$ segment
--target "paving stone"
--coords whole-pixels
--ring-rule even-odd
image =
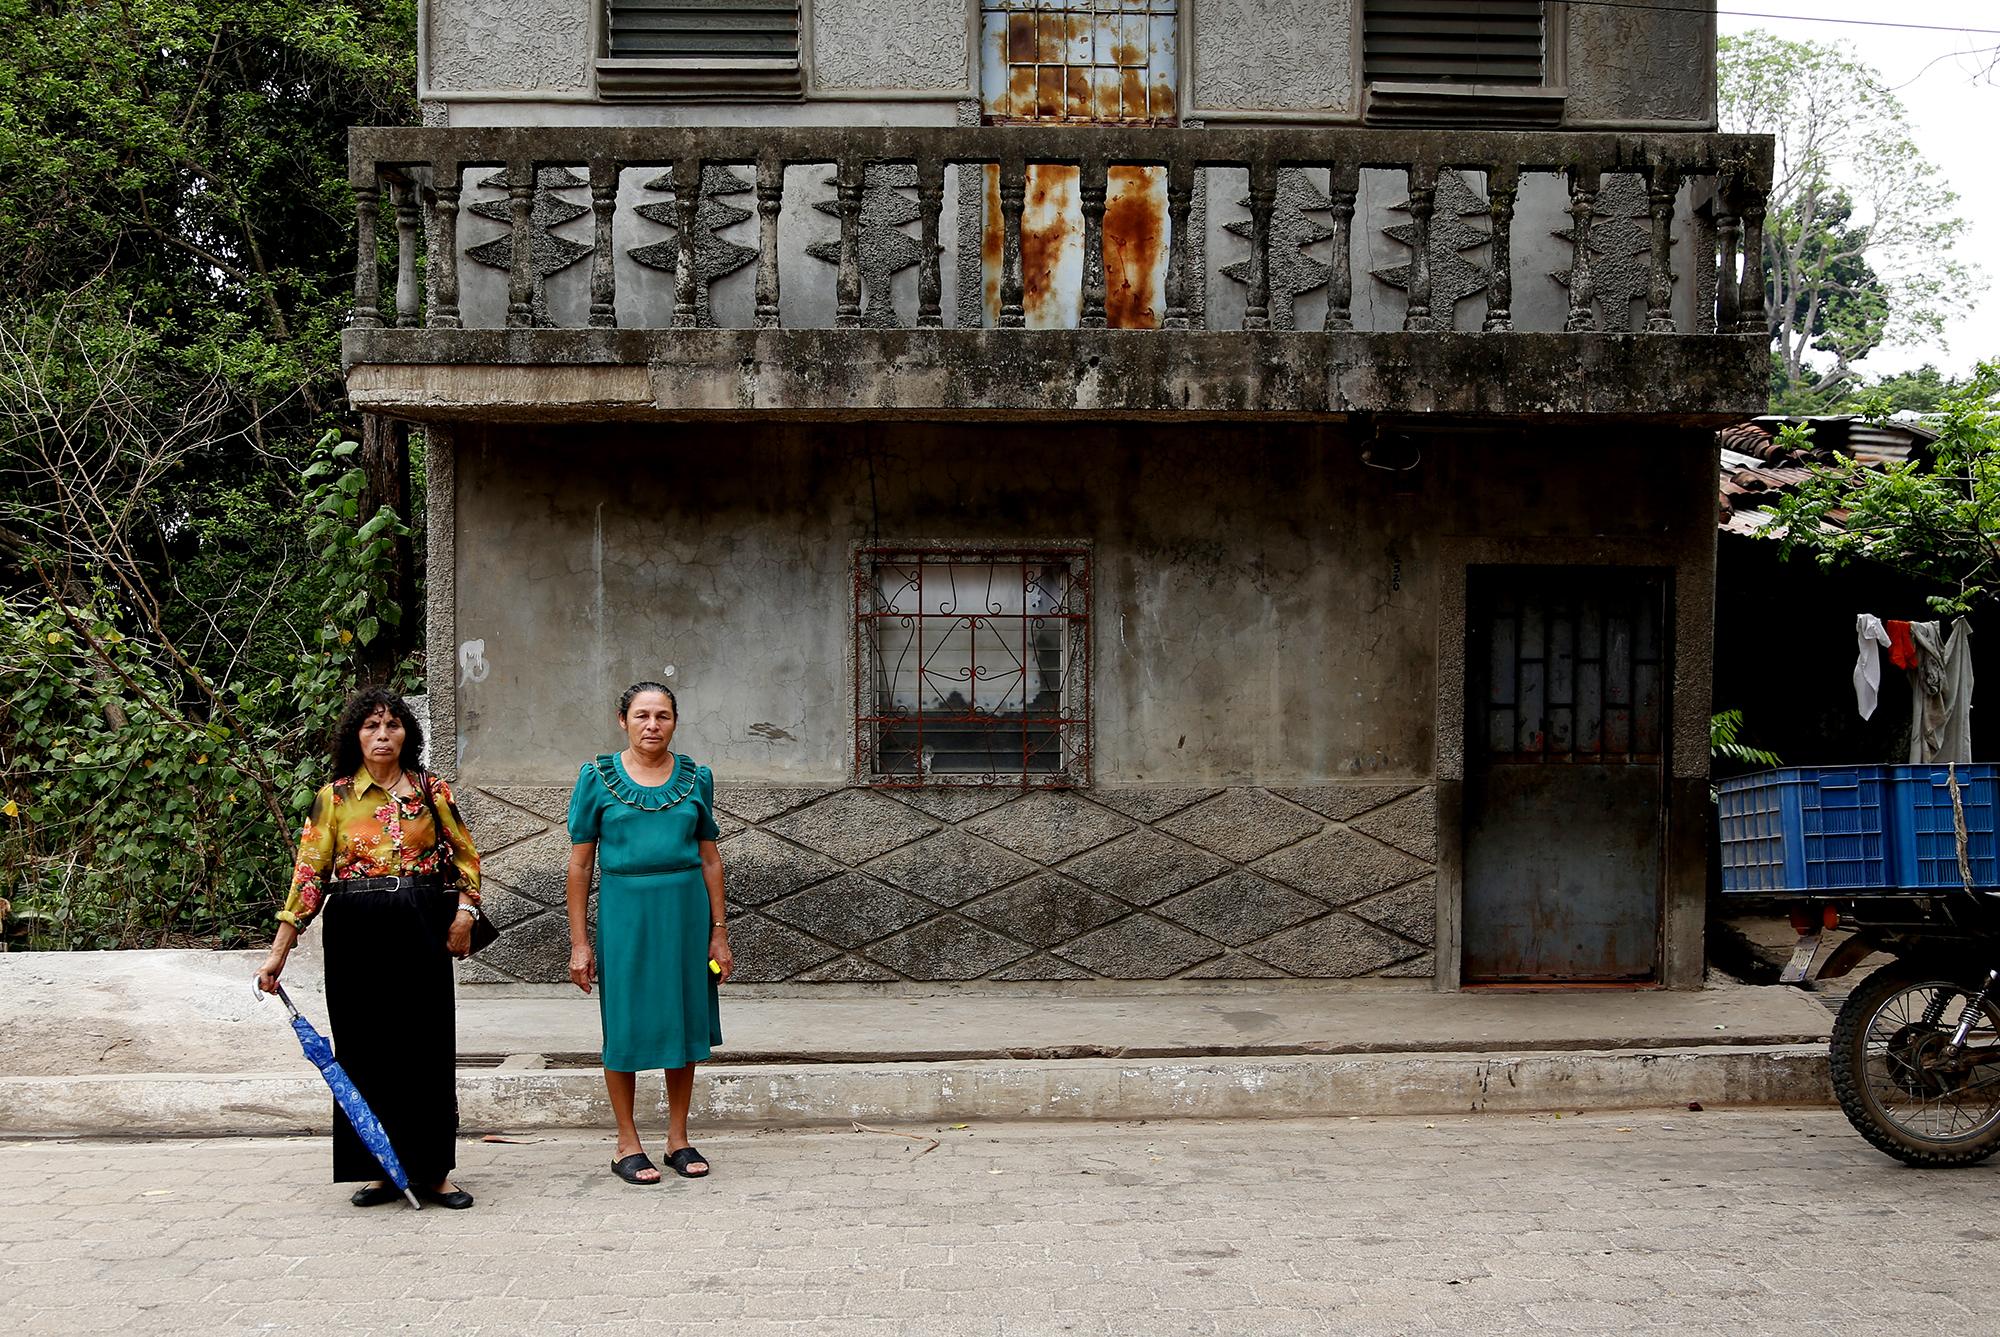
[[[1015,786],[960,785],[903,789],[891,788],[879,791],[942,822],[957,824],[1018,797],[1021,791]]]
[[[894,851],[866,865],[865,871],[895,886],[942,905],[954,906],[1033,873],[1036,866],[1000,847],[955,828],[946,828]]]
[[[746,829],[717,845],[723,860],[725,892],[734,903],[755,906],[767,904],[841,872],[839,863],[755,829]]]
[[[910,842],[935,829],[936,824],[910,808],[879,793],[847,788],[761,824],[769,831],[850,866],[859,865]]]
[[[552,908],[565,905],[568,858],[572,847],[565,830],[546,832],[510,846],[489,857],[481,856],[481,886],[491,884],[517,892]]]
[[[1030,948],[955,915],[941,915],[867,948],[866,955],[909,979],[932,981],[970,980],[985,977],[1005,965],[1029,954]]]
[[[1092,932],[1056,950],[1058,956],[1076,962],[1096,974],[1112,979],[1166,979],[1221,953],[1219,946],[1203,937],[1165,923],[1147,914],[1137,914]]]
[[[1353,782],[1349,783],[1303,787],[1271,787],[1269,792],[1310,809],[1336,821],[1346,821],[1415,791],[1419,786],[1406,783]]]
[[[1221,873],[1228,865],[1217,856],[1143,826],[1125,836],[1066,862],[1061,871],[1099,890],[1104,891],[1136,905],[1147,906]]]
[[[965,823],[965,829],[1040,863],[1050,866],[1104,843],[1132,829],[1131,821],[1068,792],[1034,791]]]
[[[547,830],[550,824],[546,818],[513,807],[492,796],[489,792],[470,788],[454,788],[454,798],[463,821],[482,857],[487,857],[512,844]]]
[[[933,905],[861,874],[844,873],[765,908],[770,917],[811,933],[815,937],[850,950],[887,936],[937,913]]]
[[[1406,885],[1348,905],[1348,912],[1401,935],[1416,943],[1427,946],[1435,942],[1437,900],[1435,876],[1418,879]]]
[[[1096,788],[1091,791],[1092,800],[1144,823],[1150,824],[1221,793],[1221,787],[1197,787],[1169,785]]]
[[[574,775],[571,782],[560,786],[483,786],[484,792],[506,804],[522,809],[544,819],[552,825],[566,826],[574,785]]]
[[[1412,955],[1410,943],[1351,916],[1337,913],[1288,931],[1248,949],[1249,954],[1294,976],[1313,978],[1352,978],[1371,974]]]
[[[790,787],[737,784],[718,776],[715,786],[716,806],[753,825],[798,808],[836,791],[827,786]]]
[[[1158,823],[1159,829],[1239,863],[1246,863],[1312,835],[1324,825],[1312,815],[1257,789],[1237,788]]]
[[[1356,833],[1334,827],[1310,842],[1281,851],[1256,865],[1257,872],[1337,906],[1370,896],[1432,871],[1429,865]]]
[[[745,912],[732,917],[729,929],[730,943],[735,963],[734,980],[746,983],[763,983],[787,980],[839,955],[838,950],[756,913]]]
[[[1241,946],[1327,911],[1323,903],[1239,869],[1164,902],[1153,909],[1161,917],[1232,946]]]
[[[1348,823],[1352,828],[1426,862],[1436,862],[1436,806],[1434,792],[1427,788],[1353,819]]]
[[[1069,879],[1044,873],[964,906],[960,911],[967,917],[1017,939],[1045,949],[1077,937],[1128,912],[1123,903],[1098,894]]]

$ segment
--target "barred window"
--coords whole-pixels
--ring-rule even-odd
[[[655,98],[664,100],[753,99],[793,99],[803,94],[799,0],[606,0],[604,49],[598,61],[599,92],[602,96]]]
[[[1544,78],[1544,8],[1542,0],[1366,0],[1364,15],[1364,65],[1368,82],[1460,83],[1490,85],[1540,85]]]
[[[870,548],[861,551],[856,572],[857,758],[863,781],[882,785],[993,784],[1064,786],[1087,783],[1089,763],[1089,571],[1087,550],[1072,547],[999,550],[927,547],[910,549]]]

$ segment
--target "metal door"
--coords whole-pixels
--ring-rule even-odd
[[[1662,572],[1599,568],[1492,567],[1469,572],[1467,615],[1466,766],[1463,823],[1463,978],[1468,982],[1642,981],[1656,975],[1662,902],[1664,769],[1667,708],[1667,578]]]

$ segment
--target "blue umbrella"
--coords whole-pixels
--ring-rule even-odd
[[[408,1178],[383,1126],[349,1076],[335,1058],[330,1044],[297,1009],[280,984],[275,992],[290,1013],[291,1024],[299,1038],[305,1055],[318,1068],[357,1135],[375,1157],[387,1176],[404,1195],[414,1209],[421,1210],[421,1205],[410,1188]],[[261,1001],[263,991],[253,984]]]

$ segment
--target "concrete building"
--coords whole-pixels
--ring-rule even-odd
[[[505,935],[470,977],[548,981],[563,976],[563,807],[579,762],[614,745],[613,700],[628,681],[667,676],[683,704],[676,747],[715,768],[742,980],[1113,989],[1119,981],[1378,978],[1408,982],[1701,981],[1717,428],[1761,409],[1766,361],[1758,251],[1769,144],[1715,133],[1714,20],[1705,7],[1409,0],[539,0],[431,0],[422,10],[422,128],[356,130],[350,148],[359,219],[356,314],[343,348],[356,407],[428,427],[430,662],[437,759],[465,796]]]

